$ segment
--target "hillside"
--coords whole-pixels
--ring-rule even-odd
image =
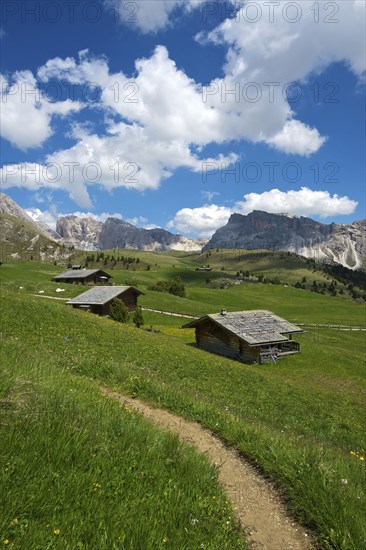
[[[25,260],[41,260],[53,258],[57,259],[68,258],[69,252],[66,248],[50,238],[33,223],[26,219],[21,219],[5,213],[0,213],[0,253],[1,261],[11,258]]]
[[[253,251],[217,249],[199,253],[188,253],[173,251],[158,253],[135,250],[106,251],[90,253],[74,251],[73,261],[94,268],[102,266],[112,274],[115,282],[123,284],[127,281],[134,285],[147,285],[160,280],[167,280],[179,276],[188,287],[197,287],[214,290],[232,286],[250,289],[254,282],[261,287],[264,285],[274,292],[276,287],[296,286],[299,291],[304,291],[337,297],[343,300],[357,300],[363,303],[366,296],[366,273],[362,270],[351,270],[336,264],[332,266],[318,264],[311,259],[307,259],[294,253],[258,250]],[[209,266],[210,271],[197,271],[201,265]]]
[[[315,530],[320,547],[341,550],[359,550],[364,542],[364,494],[362,490],[364,463],[363,397],[364,377],[362,372],[364,332],[310,329],[300,337],[303,353],[266,365],[245,365],[195,348],[193,331],[179,329],[183,319],[144,312],[146,326],[154,324],[161,332],[152,333],[72,309],[63,302],[31,296],[41,289],[53,297],[58,284],[49,281],[58,268],[52,264],[29,262],[9,262],[0,267],[3,311],[1,332],[7,358],[2,367],[13,368],[14,380],[6,370],[3,394],[8,401],[21,403],[35,395],[35,406],[19,408],[17,430],[22,436],[17,443],[4,435],[7,462],[11,463],[23,481],[19,497],[5,485],[0,493],[6,501],[6,509],[15,505],[18,514],[8,518],[9,525],[16,516],[33,524],[27,539],[44,546],[48,535],[86,544],[90,525],[82,528],[83,515],[100,524],[103,532],[115,540],[114,526],[118,520],[134,541],[134,515],[143,505],[146,515],[157,518],[157,531],[149,529],[153,539],[137,524],[144,541],[155,541],[162,528],[162,517],[168,524],[171,548],[182,548],[187,525],[181,518],[192,504],[181,499],[175,501],[173,516],[166,510],[167,488],[167,478],[152,484],[159,470],[169,470],[172,485],[180,486],[180,476],[196,480],[197,490],[204,489],[195,499],[198,506],[193,512],[217,548],[235,549],[235,529],[228,534],[223,523],[229,521],[222,508],[211,509],[212,495],[218,494],[209,485],[198,483],[192,462],[181,467],[180,456],[173,445],[151,440],[128,410],[122,418],[111,405],[98,403],[97,388],[102,384],[199,422],[237,449],[280,487],[296,517]],[[207,274],[193,271],[185,272],[191,277],[185,298],[149,291],[148,286],[158,277],[183,271],[182,267],[168,265],[172,258],[166,257],[166,265],[161,270],[136,272],[130,275],[145,278],[143,305],[199,312],[218,311],[225,304],[232,310],[243,308],[266,308],[291,320],[334,323],[363,324],[365,307],[338,296],[325,296],[284,285],[239,285],[217,290],[203,287],[199,278]],[[25,465],[37,445],[50,446],[48,454],[53,475],[35,478]],[[68,520],[73,514],[73,493],[90,496],[81,499],[72,523],[78,525],[79,540],[70,532]],[[36,479],[38,500],[23,513],[23,504],[33,493]],[[42,502],[42,495],[52,499],[49,507],[44,505],[41,520],[37,514],[37,503]],[[106,524],[101,517],[112,504],[114,521]],[[113,269],[117,284],[126,276],[126,269]],[[69,284],[64,295],[79,293],[82,289]],[[62,504],[62,514],[52,515],[57,502]],[[92,532],[92,545],[98,543],[99,529]],[[129,478],[135,480],[135,498],[130,490]],[[124,495],[128,495],[129,505],[121,508]],[[37,364],[30,368],[30,356],[37,357]],[[118,458],[123,451],[125,458],[124,469]],[[73,458],[72,468],[67,468],[70,452]],[[25,416],[32,410],[38,411],[34,418]],[[14,530],[6,525],[9,540]],[[33,385],[25,385],[24,372]],[[146,460],[156,462],[156,472]],[[136,441],[131,440],[131,433],[139,434]],[[61,425],[58,411],[64,410]],[[140,489],[146,497],[141,504]],[[10,421],[12,408],[6,414]],[[214,517],[224,519],[214,523]]]
[[[27,223],[28,226],[33,228],[33,231],[42,235],[54,241],[60,240],[60,236],[56,232],[49,228],[47,224],[40,222],[35,221],[28,215],[26,211],[19,206],[16,202],[7,195],[3,193],[0,193],[0,214],[6,214],[23,222]]]

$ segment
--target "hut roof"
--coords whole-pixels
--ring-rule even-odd
[[[134,287],[130,286],[97,286],[90,289],[76,297],[68,301],[67,304],[80,305],[103,305],[108,302],[119,296],[128,290],[132,289],[139,295],[143,294],[142,292]]]
[[[104,276],[108,278],[112,278],[110,277],[112,276],[100,269],[77,269],[73,270],[69,270],[53,277],[54,280],[61,279],[69,278],[72,279],[83,279],[96,273],[101,273],[103,277]]]
[[[210,320],[249,344],[253,346],[260,345],[267,343],[277,343],[287,341],[285,334],[302,333],[302,329],[269,311],[263,310],[249,310],[251,311],[229,312],[224,314],[209,314],[191,322],[181,328],[194,328],[205,321]]]

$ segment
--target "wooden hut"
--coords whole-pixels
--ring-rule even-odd
[[[304,332],[299,327],[291,323],[269,311],[263,310],[257,310],[228,313],[224,310],[219,314],[212,314],[206,315],[183,326],[182,328],[196,328],[196,343],[199,348],[246,362],[253,362],[264,363],[270,360],[276,361],[279,357],[301,352],[301,348],[299,343],[292,340],[292,335]]]
[[[80,284],[87,285],[91,285],[99,283],[107,283],[112,276],[100,269],[73,269],[52,277],[52,281],[63,283]]]
[[[85,309],[100,315],[108,315],[110,311],[110,304],[115,299],[119,299],[127,306],[129,310],[136,310],[138,296],[143,294],[141,291],[131,286],[97,286],[68,301],[67,304],[71,305],[75,308]]]

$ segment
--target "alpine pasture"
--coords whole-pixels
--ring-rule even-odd
[[[46,299],[40,296],[71,298],[85,290],[78,285],[60,285],[50,280],[66,266],[32,262],[6,261],[1,266],[1,336],[2,352],[0,394],[1,428],[0,528],[2,544],[14,548],[121,548],[222,549],[245,548],[246,543],[233,517],[233,512],[217,482],[217,473],[203,456],[102,395],[99,388],[103,385],[201,423],[235,449],[277,486],[295,518],[313,531],[320,549],[358,550],[366,545],[364,516],[365,504],[364,378],[365,331],[315,327],[296,337],[302,344],[302,353],[262,365],[248,365],[199,350],[194,343],[194,330],[180,330],[186,319],[144,311],[145,326],[153,325],[160,332],[149,332],[69,307],[63,300]],[[286,263],[279,272],[270,257],[245,258],[235,254],[211,258],[213,269],[208,273],[195,271],[196,266],[211,261],[198,255],[138,253],[140,262],[126,269],[116,263],[102,266],[113,275],[113,283],[135,285],[146,294],[138,300],[142,307],[198,315],[222,310],[267,309],[295,323],[339,325],[354,327],[365,325],[365,304],[353,300],[347,293],[330,295],[292,286],[298,278],[328,284],[327,275],[298,258],[276,259]],[[274,277],[278,273],[280,284],[220,284],[224,278],[235,283],[238,270]],[[149,290],[149,285],[178,276],[186,283],[186,297]]]

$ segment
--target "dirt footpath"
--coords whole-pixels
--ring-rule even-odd
[[[216,437],[197,423],[191,422],[164,410],[158,409],[139,400],[128,397],[106,388],[101,388],[103,393],[136,411],[155,424],[177,435],[185,442],[193,446],[200,452],[207,455],[210,461],[217,466],[219,480],[225,493],[235,509],[237,518],[254,550],[308,550],[314,547],[309,534],[291,518],[272,485],[262,478],[255,469],[241,458],[236,451],[228,448]]]

